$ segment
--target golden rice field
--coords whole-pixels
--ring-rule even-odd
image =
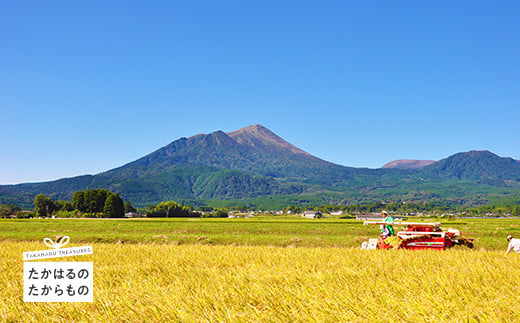
[[[309,247],[289,248],[266,246],[159,245],[149,244],[92,244],[95,254],[57,259],[55,261],[94,261],[94,303],[23,303],[23,251],[46,249],[42,243],[2,241],[0,245],[0,321],[96,322],[150,322],[313,322],[436,321],[520,321],[520,254],[504,255],[503,251],[481,251],[454,249],[445,252],[400,250],[376,251],[330,247]]]

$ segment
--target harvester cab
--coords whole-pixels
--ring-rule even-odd
[[[371,239],[367,242],[363,242],[361,249],[388,249],[392,248],[399,249],[425,249],[444,250],[452,247],[456,245],[463,245],[473,249],[473,239],[470,239],[461,234],[459,230],[455,229],[441,230],[441,223],[433,222],[406,222],[396,221],[392,222],[376,221],[364,221],[364,225],[385,225],[400,226],[404,228],[400,231],[398,231],[396,235],[384,238],[381,236],[376,239]]]

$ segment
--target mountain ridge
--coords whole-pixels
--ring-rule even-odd
[[[472,151],[461,153],[457,153],[421,169],[421,173],[437,177],[457,178],[464,180],[475,180],[480,181],[499,180],[520,180],[520,162],[508,157],[501,157],[487,150],[478,151],[473,149]]]
[[[315,181],[319,181],[319,176],[325,176],[329,181],[331,176],[344,177],[352,168],[335,164],[322,160],[307,153],[290,144],[259,124],[230,132],[231,136],[219,130],[208,134],[200,134],[186,138],[181,138],[139,159],[103,173],[102,174],[111,178],[116,177],[139,177],[151,175],[180,166],[208,166],[223,169],[231,169],[255,173],[262,176],[299,180],[305,178]]]
[[[11,198],[30,200],[37,194],[45,194],[54,199],[70,199],[74,191],[92,188],[104,188],[120,193],[122,197],[130,199],[138,205],[146,205],[172,199],[240,199],[274,195],[305,194],[335,194],[344,203],[374,199],[421,197],[426,198],[458,196],[473,193],[485,194],[495,187],[515,188],[520,187],[520,162],[499,156],[487,151],[474,151],[459,153],[420,168],[356,168],[338,165],[313,156],[291,144],[261,125],[253,125],[227,133],[220,130],[211,133],[179,138],[149,154],[116,168],[94,175],[87,175],[47,182],[0,186],[0,203]],[[472,190],[464,190],[470,184]]]

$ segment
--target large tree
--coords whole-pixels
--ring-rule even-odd
[[[162,202],[156,206],[151,209],[147,214],[148,217],[186,217],[193,216],[191,206],[183,206],[173,201],[168,201],[166,202]]]
[[[45,217],[51,214],[55,209],[54,201],[51,199],[42,194],[38,194],[35,198],[34,202],[36,215],[41,217]]]
[[[105,217],[116,218],[124,217],[124,205],[123,201],[117,193],[112,193],[114,194],[109,194],[105,201],[103,212],[105,216]]]
[[[82,212],[86,212],[85,197],[85,195],[83,191],[78,191],[74,193],[73,198],[73,205],[75,209],[80,211]]]
[[[96,198],[96,194],[95,190],[86,190],[84,194],[85,211],[89,213],[95,213],[96,207],[96,201],[95,196]]]
[[[15,205],[1,204],[0,205],[0,217],[3,218],[9,217],[21,211],[21,208]]]
[[[95,205],[94,212],[103,212],[104,207],[107,197],[112,193],[107,190],[103,189],[97,189],[99,190],[95,190]]]
[[[104,207],[106,199],[110,193],[108,190],[102,189],[91,189],[84,192],[84,212],[95,213],[99,213],[103,212]],[[78,194],[78,199],[80,199],[81,194]]]
[[[70,201],[66,201],[60,200],[54,203],[57,210],[62,211],[73,211],[74,209],[73,205]]]

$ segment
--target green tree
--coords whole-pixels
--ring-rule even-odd
[[[0,217],[2,218],[6,218],[10,216],[12,214],[11,209],[8,204],[3,204],[1,205],[0,206]]]
[[[228,213],[224,210],[220,209],[216,211],[215,217],[222,218],[226,218],[228,217]]]
[[[109,195],[105,201],[105,204],[103,210],[105,217],[113,218],[117,217],[115,215],[115,204],[113,195]]]
[[[12,216],[10,215],[15,215],[22,210],[21,209],[21,208],[15,205],[1,204],[0,207],[0,218],[6,218]]]
[[[124,204],[124,212],[127,213],[132,212],[136,212],[136,209],[132,206],[130,201],[128,199]]]
[[[74,193],[73,198],[73,205],[75,209],[80,211],[81,212],[86,212],[85,199],[85,195],[83,191],[78,191]]]
[[[195,216],[192,211],[192,206],[183,206],[173,201],[166,201],[168,202],[163,202],[152,208],[154,209],[147,210],[147,217],[186,217]]]
[[[99,213],[103,212],[105,202],[109,194],[112,194],[108,190],[102,189],[91,189],[84,192],[84,212],[95,213]],[[80,195],[77,196],[80,198]]]
[[[51,214],[55,209],[54,201],[51,199],[42,194],[38,194],[35,198],[34,202],[36,215],[40,217],[45,217]]]
[[[103,212],[106,217],[115,218],[119,218],[124,217],[124,205],[123,201],[119,196],[119,195],[115,193],[113,194],[109,194],[105,201]]]
[[[96,194],[95,190],[88,190],[84,192],[84,198],[85,212],[91,213],[95,213],[96,205],[96,201],[95,196],[96,198]]]
[[[116,194],[111,194],[115,196],[114,197],[116,209],[116,217],[120,217],[120,218],[124,217],[124,204],[123,199],[118,195],[120,194],[114,193]]]
[[[60,211],[72,211],[74,210],[74,206],[73,205],[70,201],[66,201],[60,200],[61,201],[56,201],[55,204],[56,209]]]
[[[95,192],[94,212],[103,212],[104,207],[106,199],[112,193],[107,190],[101,189],[96,189]]]

